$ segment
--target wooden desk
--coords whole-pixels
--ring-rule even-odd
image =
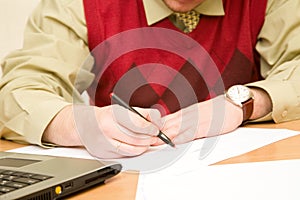
[[[117,200],[121,199],[128,200],[134,200],[136,192],[138,177],[138,173],[123,172],[119,175],[111,179],[104,185],[99,186],[80,193],[71,197],[71,199],[94,199]],[[273,160],[296,159],[300,159],[300,135],[298,135],[293,137],[285,139],[250,152],[245,154],[216,163],[219,164],[239,163],[246,162],[266,161]],[[272,128],[285,128],[300,131],[300,120],[296,121],[278,124],[268,123],[270,124],[255,124],[247,125],[247,127]],[[0,140],[0,151],[3,151],[20,147],[25,146],[16,143]]]

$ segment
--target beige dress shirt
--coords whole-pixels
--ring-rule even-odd
[[[0,136],[8,139],[42,145],[41,138],[46,127],[56,114],[65,106],[74,103],[84,103],[81,94],[90,84],[95,76],[90,72],[91,67],[82,68],[82,63],[90,57],[87,41],[87,31],[82,2],[81,0],[42,0],[29,19],[25,32],[23,48],[10,53],[4,60],[2,64],[3,72],[3,77],[0,83]],[[273,102],[273,112],[261,120],[268,120],[273,119],[276,123],[300,118],[300,8],[300,3],[296,0],[269,0],[265,22],[257,41],[256,49],[261,55],[261,73],[265,80],[249,84],[249,85],[262,88],[268,92]],[[170,15],[172,11],[165,6],[162,0],[143,0],[146,10],[147,19],[149,26]],[[222,0],[207,0],[195,9],[202,14],[209,15],[224,15]]]

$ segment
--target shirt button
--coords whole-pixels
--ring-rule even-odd
[[[284,110],[286,111],[283,111],[281,115],[282,115],[283,119],[284,118],[287,116],[288,112],[289,111]]]

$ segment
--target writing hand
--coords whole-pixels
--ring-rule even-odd
[[[128,110],[118,105],[99,107],[80,105],[68,106],[61,111],[52,121],[45,132],[43,139],[46,141],[65,146],[74,146],[83,145],[93,155],[99,158],[116,158],[139,155],[145,152],[153,144],[158,140],[156,136],[159,132],[159,129],[154,125]],[[145,116],[150,117],[152,121],[160,121],[160,113],[154,109],[149,109],[135,108]]]

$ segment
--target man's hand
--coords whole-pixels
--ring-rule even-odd
[[[72,106],[68,106],[61,110],[48,126],[43,136],[43,141],[53,143],[64,146],[85,146],[88,151],[93,155],[99,158],[116,158],[128,156],[135,156],[143,153],[153,144],[157,142],[157,135],[159,131],[157,127],[134,113],[120,106],[116,105],[98,108],[100,107],[80,105],[74,105]],[[145,109],[137,108],[138,111],[152,121],[160,121],[161,119],[160,113],[154,109]]]
[[[176,144],[186,143],[195,139],[214,136],[232,131],[239,126],[242,122],[243,116],[242,109],[234,105],[225,99],[223,95],[210,100],[195,104],[171,114],[164,117],[163,119],[164,123],[161,128],[164,133]],[[159,140],[156,144],[157,145],[162,143]]]
[[[201,102],[180,110],[163,118],[164,123],[161,129],[167,136],[171,138],[174,143],[178,144],[188,142],[200,138],[215,136],[233,131],[242,124],[243,116],[242,109],[239,107],[226,100],[224,96],[222,95],[207,101]],[[254,95],[254,109],[250,119],[256,119],[262,117],[271,112],[272,108],[272,103],[268,94],[264,90],[256,88],[251,88]],[[159,140],[155,145],[163,144]]]

